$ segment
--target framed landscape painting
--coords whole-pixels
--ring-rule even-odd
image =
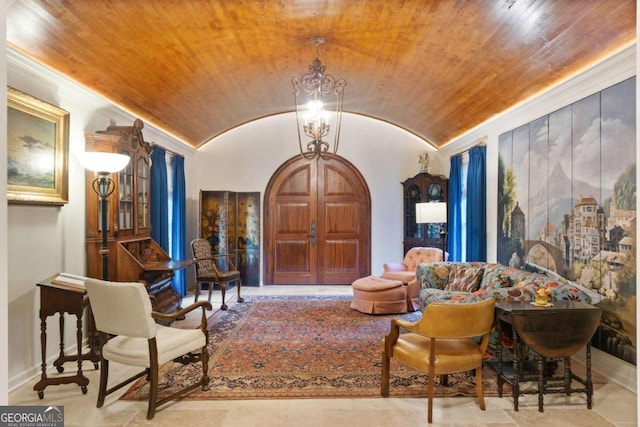
[[[7,153],[8,157],[7,166],[7,198],[9,203],[26,204],[61,205],[68,203],[68,150],[69,112],[9,87],[7,103]]]

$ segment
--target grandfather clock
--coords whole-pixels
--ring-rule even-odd
[[[124,282],[143,282],[149,293],[154,311],[165,312],[172,312],[179,308],[182,299],[171,287],[174,270],[187,267],[192,261],[174,261],[150,236],[150,162],[151,144],[145,141],[142,134],[143,122],[137,118],[132,126],[109,126],[106,130],[86,134],[86,151],[110,152],[124,154],[130,157],[128,165],[121,171],[111,177],[116,183],[115,189],[108,199],[107,216],[107,230],[101,230],[101,215],[99,199],[92,187],[94,172],[86,171],[86,233],[87,277],[102,278],[102,233],[106,232],[108,253],[108,280]]]

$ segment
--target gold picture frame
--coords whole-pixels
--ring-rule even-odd
[[[7,113],[7,198],[9,203],[22,204],[61,205],[68,203],[68,172],[69,112],[12,88],[8,86]]]

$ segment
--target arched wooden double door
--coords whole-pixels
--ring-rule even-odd
[[[309,161],[296,156],[283,164],[272,176],[267,187],[264,200],[265,224],[265,284],[349,284],[356,279],[370,274],[371,266],[370,241],[371,229],[371,202],[367,184],[357,169],[344,158],[337,156],[328,161],[318,160]]]

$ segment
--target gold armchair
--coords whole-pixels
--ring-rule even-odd
[[[202,301],[170,314],[166,314],[153,312],[149,296],[143,283],[120,283],[89,279],[85,284],[95,321],[96,329],[104,336],[113,336],[101,346],[101,366],[99,391],[97,407],[103,407],[106,396],[146,374],[150,385],[147,419],[152,419],[158,406],[175,399],[199,386],[204,390],[208,390],[209,385],[208,368],[208,337],[206,313],[205,308],[212,308],[208,302]],[[159,367],[172,360],[183,363],[202,362],[202,377],[196,382],[158,401]],[[199,329],[179,329],[157,324],[154,319],[173,320],[202,306],[202,315]],[[145,369],[107,390],[107,386],[110,361]]]
[[[434,381],[436,375],[443,375],[475,369],[476,379],[476,389],[480,409],[485,410],[482,382],[482,371],[483,357],[487,348],[489,337],[494,321],[494,298],[467,304],[431,304],[427,306],[422,316],[418,321],[410,322],[398,319],[391,320],[391,331],[382,341],[382,370],[381,393],[383,397],[389,396],[390,359],[394,358],[409,367],[428,373],[429,378],[428,393],[428,422],[432,423],[432,408]],[[400,328],[405,329],[408,333],[400,333]],[[479,342],[474,341],[474,337],[481,337]]]
[[[237,302],[241,303],[245,300],[240,296],[242,283],[239,272],[234,264],[230,254],[221,254],[213,255],[211,246],[209,242],[202,238],[196,238],[191,243],[196,269],[196,282],[195,301],[197,301],[201,290],[201,283],[208,283],[208,302],[211,301],[212,290],[215,283],[219,284],[221,291],[222,299],[221,310],[225,310],[229,307],[225,304],[226,290],[228,283],[236,281],[237,285]]]

